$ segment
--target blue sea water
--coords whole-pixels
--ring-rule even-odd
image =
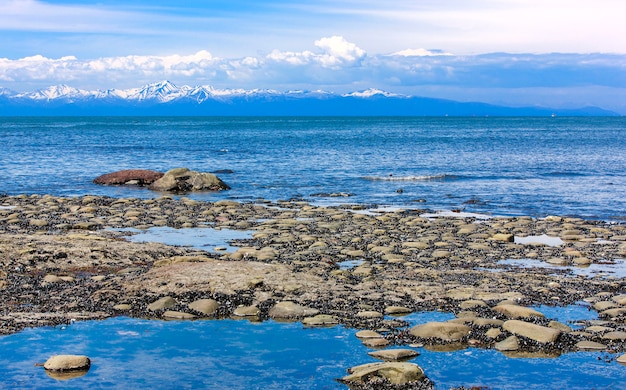
[[[202,171],[225,171],[217,174],[232,187],[230,191],[187,195],[202,200],[236,199],[241,201],[299,199],[322,205],[345,203],[441,210],[457,209],[495,215],[565,215],[623,221],[626,215],[626,118],[293,118],[74,117],[4,118],[0,119],[0,193],[75,196],[87,194],[145,198],[161,196],[146,189],[97,186],[91,182],[98,175],[122,169],[140,168],[164,171],[183,166]],[[335,381],[350,366],[374,361],[351,331],[342,327],[327,329],[303,329],[301,324],[255,323],[244,321],[156,321],[116,318],[110,320],[79,322],[65,328],[30,329],[14,335],[0,337],[0,388],[278,388],[346,388]],[[440,388],[475,385],[493,388],[619,388],[626,380],[626,370],[605,353],[574,353],[551,359],[511,359],[496,351],[475,349],[452,352],[436,352],[420,349],[421,354],[415,361]],[[37,364],[55,353],[85,353],[93,358],[93,367],[86,376],[62,382],[49,378]],[[419,322],[450,316],[446,313],[416,313],[406,319]],[[350,197],[322,197],[320,193],[351,193]],[[555,319],[562,315],[558,309],[547,309]],[[581,319],[576,311],[571,320]]]
[[[62,327],[29,329],[17,334],[0,337],[0,387],[4,389],[200,389],[348,389],[335,380],[346,375],[346,369],[353,366],[378,361],[366,354],[371,350],[359,342],[355,336],[356,330],[339,326],[319,329],[305,328],[299,323],[253,323],[243,320],[162,321],[135,319],[121,317],[100,321],[85,321]],[[611,360],[616,355],[599,352],[569,353],[556,357],[510,358],[498,351],[472,348],[456,351],[438,352],[423,348],[415,348],[421,354],[412,361],[420,366],[439,389],[474,386],[493,389],[621,389],[626,380],[626,368]],[[47,375],[39,364],[58,353],[88,355],[93,364],[85,376],[66,380],[57,380]],[[407,318],[420,319],[419,323],[452,317],[445,313],[424,313]]]
[[[540,217],[552,214],[620,220],[626,217],[626,117],[487,118],[325,117],[57,117],[15,118],[2,117],[0,121],[0,193],[12,194],[31,193],[73,196],[88,194],[146,198],[159,196],[145,189],[97,186],[91,182],[98,175],[118,170],[141,168],[165,171],[176,166],[205,171],[232,171],[217,174],[233,188],[228,192],[195,194],[190,197],[207,200],[230,199],[250,201],[260,198],[275,200],[300,198],[318,204],[350,203],[408,207],[436,210],[464,209],[468,211],[498,215],[527,215]],[[342,198],[315,196],[332,193],[353,194]]]

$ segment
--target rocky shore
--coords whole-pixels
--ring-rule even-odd
[[[553,216],[541,219],[524,217],[488,218],[468,214],[428,215],[414,209],[378,212],[357,206],[319,207],[296,201],[241,203],[226,201],[210,203],[183,198],[125,199],[91,196],[68,198],[34,195],[0,196],[0,333],[8,334],[27,327],[53,325],[81,319],[99,319],[119,315],[150,318],[192,319],[235,316],[261,320],[269,318],[301,321],[308,326],[326,326],[340,323],[369,333],[361,340],[376,350],[392,346],[442,348],[494,348],[511,355],[548,355],[585,350],[626,353],[626,278],[609,274],[587,275],[571,272],[582,267],[620,263],[626,256],[626,225]],[[157,243],[130,242],[124,228],[147,229],[161,226],[192,228],[206,227],[252,231],[252,239],[235,241],[236,252],[206,251]],[[354,371],[344,379],[350,386],[364,388],[377,381],[405,384],[394,374],[405,369],[412,374],[407,381],[420,380],[411,364],[381,365]],[[582,301],[599,314],[599,320],[561,324],[535,308],[540,305],[567,305]],[[411,327],[395,314],[434,310],[454,312],[456,319],[447,322],[421,324]],[[546,236],[560,239],[559,245],[548,245],[540,240],[521,243],[523,237]],[[504,261],[524,258],[526,267]],[[404,356],[380,360],[404,360]]]

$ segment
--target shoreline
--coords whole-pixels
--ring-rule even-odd
[[[0,196],[0,334],[11,334],[27,327],[55,325],[75,320],[107,318],[113,316],[184,319],[235,317],[302,321],[307,326],[321,326],[337,323],[363,330],[388,330],[382,334],[385,345],[407,345],[416,343],[447,345],[452,342],[435,336],[416,336],[401,319],[384,319],[395,313],[438,310],[453,312],[457,318],[449,322],[468,326],[468,333],[455,341],[481,348],[497,348],[497,344],[514,335],[526,341],[518,353],[559,353],[583,350],[582,342],[600,343],[607,351],[626,353],[626,278],[607,275],[588,276],[572,274],[569,267],[581,267],[626,259],[626,225],[570,218],[493,217],[486,219],[471,215],[420,216],[416,211],[400,209],[377,213],[362,213],[348,208],[315,206],[299,201],[240,203],[229,201],[207,202],[167,197],[144,199],[90,196],[67,198],[44,195]],[[176,228],[206,227],[252,231],[253,239],[234,240],[235,252],[210,251],[152,243],[128,242],[122,228],[148,229],[161,226]],[[529,306],[573,304],[585,300],[599,315],[599,321],[585,321],[579,330],[527,310]],[[512,320],[560,331],[556,340],[543,343],[502,326]],[[542,242],[516,243],[514,238],[545,235],[562,239],[561,245],[550,246]],[[536,261],[536,267],[527,268],[503,265],[500,261],[509,259]],[[543,268],[544,264],[561,265],[563,269]],[[339,267],[340,262],[349,262],[351,267]]]

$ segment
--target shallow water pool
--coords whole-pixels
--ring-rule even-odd
[[[237,320],[161,321],[120,317],[99,321],[78,322],[64,327],[28,329],[17,334],[0,337],[0,388],[13,389],[31,388],[35,389],[54,388],[74,389],[93,388],[120,389],[137,388],[286,389],[347,389],[334,379],[344,376],[350,366],[377,361],[366,354],[369,350],[354,335],[357,331],[339,326],[328,328],[305,328],[299,323],[281,323],[270,321],[259,323]],[[418,347],[421,355],[411,361],[420,365],[439,390],[462,386],[486,386],[492,389],[587,388],[619,388],[626,380],[626,368],[610,359],[617,356],[597,352],[571,353],[555,358],[510,358],[496,351],[471,348],[452,352],[436,352]],[[65,381],[59,381],[48,376],[43,368],[35,365],[55,354],[83,354],[92,358],[92,367],[86,375]],[[448,313],[420,313],[407,317],[417,321],[446,320]]]
[[[190,247],[207,251],[214,252],[218,250],[224,252],[231,252],[236,250],[236,247],[229,245],[230,241],[238,239],[248,239],[252,238],[252,232],[227,229],[217,229],[209,227],[183,228],[176,229],[169,227],[153,227],[145,230],[131,229],[121,229],[121,231],[126,231],[132,234],[126,238],[132,242],[157,242],[170,245]]]

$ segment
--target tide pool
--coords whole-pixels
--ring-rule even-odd
[[[117,389],[140,388],[169,389],[173,388],[250,389],[348,389],[335,380],[346,374],[346,369],[352,366],[377,361],[366,353],[373,350],[364,346],[355,336],[356,330],[338,326],[330,328],[306,328],[300,323],[281,323],[273,321],[258,323],[241,320],[163,321],[119,317],[100,321],[77,322],[64,327],[28,329],[17,334],[0,337],[0,387],[6,389],[81,389],[88,388]],[[511,358],[497,351],[471,348],[450,352],[437,352],[423,348],[415,348],[421,355],[411,361],[422,368],[438,389],[457,387],[484,386],[491,389],[532,389],[555,388],[580,389],[618,389],[626,382],[626,367],[615,362],[616,355],[603,352],[570,353],[551,358]],[[86,375],[64,381],[53,379],[36,363],[43,363],[53,354],[84,354],[92,359],[92,367]],[[405,318],[412,321],[446,320],[451,314],[435,312],[414,314]]]

